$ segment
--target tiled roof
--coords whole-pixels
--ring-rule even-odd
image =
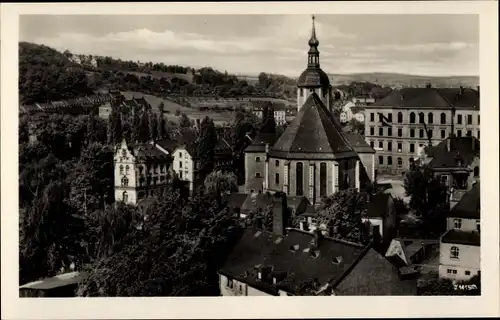
[[[275,133],[259,133],[253,140],[253,142],[243,151],[248,152],[260,152],[264,153],[265,151],[265,145],[268,144],[270,149],[273,146],[277,139],[277,137]]]
[[[324,87],[329,85],[330,83],[328,75],[320,68],[316,67],[310,67],[305,70],[302,73],[299,77],[297,82],[297,86],[302,87]]]
[[[242,212],[243,211],[248,211],[255,212],[255,211],[264,209],[268,206],[273,204],[273,199],[269,196],[267,194],[259,193],[251,193],[253,194],[248,194],[246,198],[241,207]]]
[[[305,196],[287,196],[287,204],[290,206],[298,206],[301,202],[305,200],[308,204],[309,202]]]
[[[372,106],[386,106],[412,108],[450,108],[454,106],[458,108],[475,109],[479,110],[479,96],[476,90],[468,88],[463,89],[463,94],[460,96],[460,88],[404,88],[399,90],[394,91],[386,97],[372,104]]]
[[[359,133],[355,132],[344,132],[344,135],[356,153],[376,153],[376,152],[366,141]]]
[[[441,243],[458,244],[468,245],[475,246],[480,246],[480,233],[473,231],[466,231],[456,230],[452,229],[445,233],[441,239]]]
[[[375,195],[372,198],[371,202],[366,205],[366,216],[370,218],[381,218],[385,217],[386,214],[388,209],[388,204],[392,197],[389,193],[379,193]]]
[[[308,98],[293,121],[286,129],[271,149],[270,156],[288,159],[336,159],[350,157],[356,157],[357,155],[347,141],[346,137],[343,134],[341,128],[319,98],[316,93],[312,93]]]
[[[157,145],[166,150],[171,154],[178,145],[178,142],[174,141],[176,140],[168,139],[162,139],[155,142]]]
[[[428,150],[428,156],[433,158],[429,163],[429,166],[433,168],[449,168],[458,167],[457,160],[461,160],[462,164],[462,167],[466,167],[473,163],[475,157],[479,157],[480,153],[480,142],[474,137],[450,137]],[[448,140],[450,143],[450,148],[448,151]]]
[[[87,273],[75,271],[75,272],[66,273],[58,275],[53,277],[47,278],[29,283],[20,286],[20,289],[48,290],[65,286],[70,285],[74,285],[85,279],[87,277]]]
[[[346,295],[364,295],[391,296],[396,295],[401,296],[417,294],[417,284],[415,279],[411,280],[401,280],[398,268],[372,248],[366,254],[354,267],[339,284],[335,287],[335,295],[339,296]]]
[[[468,191],[452,209],[449,213],[447,217],[452,217],[470,219],[480,219],[480,184],[478,181],[472,188],[472,189]]]
[[[223,197],[225,201],[227,201],[228,206],[232,208],[236,208],[241,209],[242,206],[248,195],[243,193],[233,193],[226,195]]]
[[[134,144],[132,147],[133,153],[137,158],[141,160],[156,161],[164,161],[169,159],[169,156],[164,153],[154,146],[148,143],[141,143],[139,144]]]
[[[265,291],[275,295],[280,287],[288,292],[295,293],[300,285],[306,281],[316,278],[320,285],[332,283],[341,278],[344,274],[364,253],[367,249],[363,246],[326,238],[321,240],[318,248],[309,249],[311,242],[314,238],[312,234],[293,229],[288,229],[285,237],[252,228],[247,228],[223,266],[219,273],[229,276]],[[260,266],[272,266],[272,272],[281,273],[284,277],[274,285],[271,278],[260,280],[256,277],[255,269]],[[335,263],[336,257],[341,257],[339,263]]]

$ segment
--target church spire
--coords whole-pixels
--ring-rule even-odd
[[[315,17],[316,16],[312,15],[312,32],[311,37],[309,41],[309,44],[310,48],[308,52],[308,67],[316,68],[320,68],[319,61],[319,53],[318,48],[319,42],[316,37],[315,22]]]

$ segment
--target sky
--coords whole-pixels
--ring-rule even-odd
[[[28,15],[20,17],[20,40],[48,45],[63,52],[66,48],[73,53],[83,54],[106,55],[125,60],[161,62],[171,65],[183,65],[197,68],[207,66],[237,74],[257,74],[262,71],[296,77],[306,67],[308,46],[312,25],[311,15],[270,15]],[[479,76],[479,17],[475,15],[432,14],[426,15],[330,15],[316,15],[316,32],[319,43],[321,68],[327,73],[340,74],[371,72],[388,72],[435,76],[466,75]]]

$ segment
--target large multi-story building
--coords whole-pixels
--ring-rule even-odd
[[[435,145],[451,135],[462,136],[474,136],[479,139],[480,134],[479,123],[479,90],[467,88],[433,88],[430,84],[423,88],[406,88],[395,91],[388,96],[372,104],[365,107],[365,134],[367,142],[377,150],[376,167],[379,172],[399,173],[407,171],[411,162],[415,160],[425,147],[430,144]]]

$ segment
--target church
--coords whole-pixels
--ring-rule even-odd
[[[257,135],[252,144],[245,149],[245,176],[247,185],[261,184],[260,192],[283,192],[291,196],[305,196],[312,205],[320,204],[322,198],[332,195],[337,191],[352,188],[360,189],[366,183],[374,179],[373,160],[375,151],[359,135],[352,140],[352,134],[344,133],[340,121],[333,116],[333,92],[328,76],[320,67],[319,52],[313,16],[312,34],[309,43],[308,60],[307,67],[297,80],[297,116],[280,137],[275,137],[267,133]]]

